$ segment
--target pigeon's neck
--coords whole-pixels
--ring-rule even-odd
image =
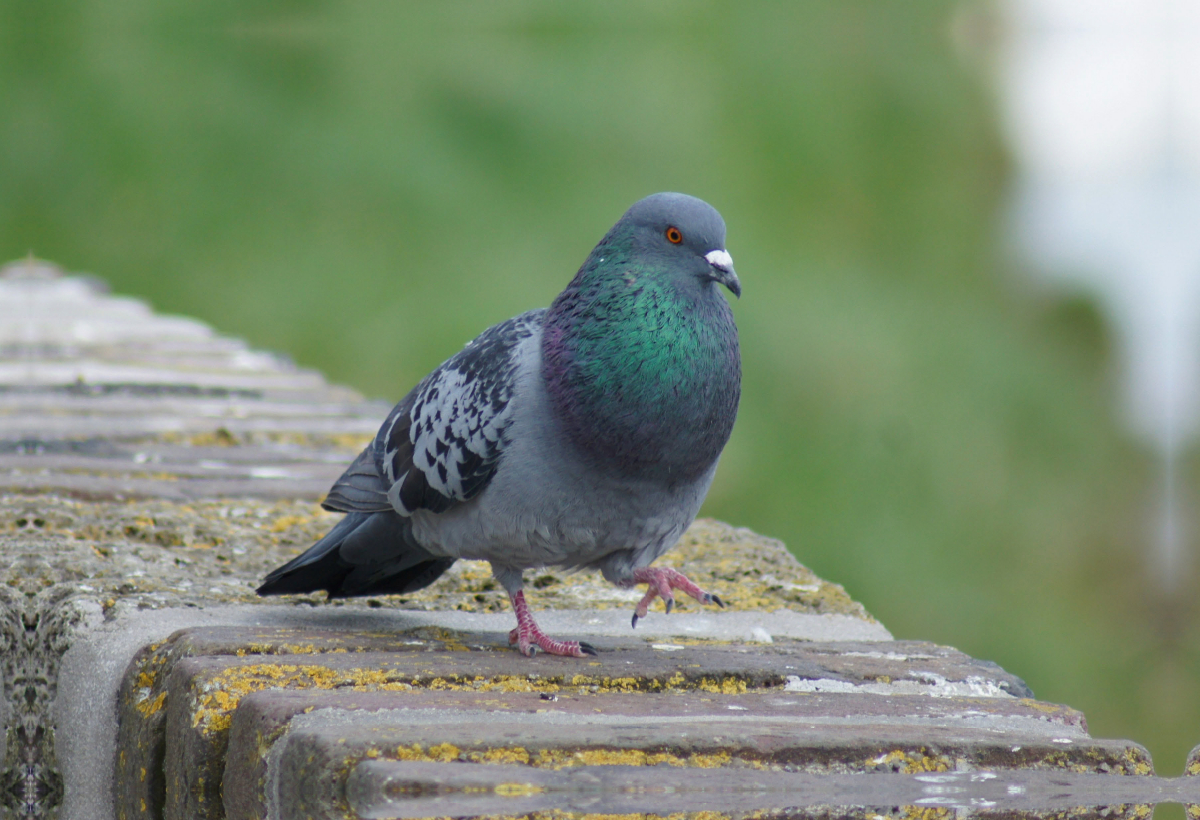
[[[603,242],[547,312],[542,343],[543,373],[551,402],[574,442],[589,455],[629,476],[691,481],[705,472],[715,461],[731,432],[740,393],[740,362],[736,329],[730,308],[714,283],[674,278],[630,264],[628,254]]]

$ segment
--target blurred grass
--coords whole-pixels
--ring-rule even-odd
[[[551,300],[609,225],[638,197],[677,189],[706,198],[722,211],[745,294],[735,308],[743,338],[745,385],[741,416],[704,512],[784,539],[803,562],[847,587],[898,636],[948,642],[1025,677],[1040,697],[1083,708],[1095,735],[1132,737],[1151,748],[1161,774],[1179,773],[1186,751],[1200,740],[1200,640],[1187,605],[1160,602],[1143,578],[1153,465],[1125,436],[1114,408],[1111,341],[1092,304],[1081,295],[1052,296],[1026,287],[1003,253],[998,228],[1008,170],[985,81],[952,53],[950,1],[558,3],[208,2],[2,2],[0,39],[0,259],[34,254],[105,277],[117,291],[147,297],[159,310],[193,315],[376,396],[392,399],[486,325]]]

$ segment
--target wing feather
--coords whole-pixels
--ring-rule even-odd
[[[391,506],[387,496],[388,487],[380,477],[376,463],[373,447],[368,446],[356,459],[331,488],[322,505],[327,510],[339,512],[354,512],[369,513],[390,510]]]
[[[502,457],[511,418],[511,405],[519,363],[515,354],[520,343],[539,331],[545,310],[535,310],[493,326],[436,369],[393,409],[379,431],[372,449],[377,473],[391,507],[404,516],[421,509],[440,513],[479,494],[488,485]]]

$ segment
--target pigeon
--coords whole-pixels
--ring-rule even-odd
[[[418,383],[390,412],[375,438],[334,484],[322,506],[346,515],[313,547],[268,575],[257,591],[261,596],[325,590],[330,598],[410,593],[430,585],[458,559],[488,560],[495,579],[507,592],[518,623],[508,637],[522,654],[595,655],[595,647],[585,642],[552,639],[538,627],[523,594],[523,571],[539,567],[599,570],[607,581],[621,587],[649,586],[633,613],[634,628],[657,596],[670,613],[676,589],[705,604],[725,605],[675,569],[649,566],[676,542],[698,513],[734,424],[740,397],[740,351],[733,313],[719,286],[740,298],[741,285],[725,246],[725,223],[705,201],[680,193],[659,193],[636,202],[602,239],[549,308],[529,311],[489,328]]]

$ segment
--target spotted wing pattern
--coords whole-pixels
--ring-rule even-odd
[[[518,344],[539,330],[545,310],[535,310],[491,327],[423,380],[391,413],[376,438],[374,449],[392,506],[404,516],[422,508],[439,513],[480,493],[494,474],[506,443],[505,434],[511,422],[511,406],[517,367],[515,354]]]

